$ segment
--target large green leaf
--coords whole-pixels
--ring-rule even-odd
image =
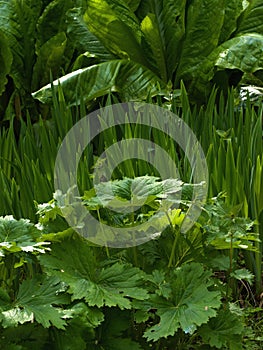
[[[239,0],[233,0],[231,1],[226,1],[225,4],[225,9],[224,22],[221,30],[220,37],[220,41],[218,42],[222,43],[229,39],[232,33],[236,30],[238,25],[237,20],[244,10],[244,7],[247,3]]]
[[[209,81],[213,78],[217,66],[217,70],[232,69],[236,69],[246,73],[253,73],[263,68],[263,60],[262,56],[263,48],[263,36],[259,34],[251,34],[246,34],[235,37],[225,42],[218,47],[214,49],[212,53],[208,57],[203,59],[198,68],[198,75],[192,86],[192,91],[196,90],[202,93],[205,91],[209,92]]]
[[[55,92],[60,84],[62,86],[66,102],[70,105],[79,104],[81,95],[86,102],[97,97],[107,94],[111,91],[117,91],[125,100],[138,99],[144,99],[148,96],[157,94],[158,90],[158,85],[164,87],[162,83],[155,74],[137,63],[127,60],[111,60],[113,61],[106,62],[96,65],[75,71],[53,82]],[[53,93],[51,83],[33,94],[33,97],[44,103],[51,103]]]
[[[141,34],[140,28],[136,17],[127,5],[121,0],[89,0],[87,4],[87,9],[84,16],[84,19],[89,29],[109,50],[111,52],[122,58],[129,58],[134,61],[143,64],[147,66],[147,63],[140,46]]]
[[[63,55],[64,55],[67,43],[67,39],[64,32],[60,32],[44,43],[41,47],[37,48],[36,52],[37,56],[37,60],[34,68],[34,72],[32,82],[32,88],[37,88],[46,84],[50,81],[50,73],[52,73],[52,76],[55,77],[59,76],[59,69],[63,60]]]
[[[250,3],[243,15],[241,20],[239,24],[237,32],[242,34],[249,33],[255,33],[262,34],[263,36],[263,4],[262,0],[250,0],[249,3]]]
[[[149,44],[152,51],[151,53],[147,53],[147,47],[145,50],[147,55],[153,55],[158,67],[160,77],[165,81],[171,79],[178,64],[178,59],[180,56],[179,49],[185,30],[185,9],[186,1],[162,0],[164,1],[155,1],[151,2],[150,11],[144,18],[141,24],[141,27],[148,45]]]
[[[263,68],[263,35],[257,34],[245,34],[234,38],[228,41],[223,44],[216,50],[217,56],[215,63],[219,68],[238,69],[244,72],[249,73],[253,73],[258,70]]]
[[[67,12],[67,34],[73,46],[80,52],[87,52],[101,59],[106,60],[113,59],[114,57],[105,47],[99,39],[93,34],[89,31],[87,26],[83,18],[82,12],[80,8],[73,8]]]
[[[81,1],[66,0],[68,1],[60,0],[53,0],[46,6],[41,16],[38,20],[37,26],[38,32],[37,40],[36,44],[37,48],[41,47],[42,45],[53,37],[57,35],[58,33],[66,31],[67,26],[66,21],[66,15],[67,11],[75,6]]]
[[[144,19],[141,24],[141,27],[147,41],[149,43],[153,53],[155,59],[157,64],[159,76],[165,81],[167,81],[167,75],[165,55],[164,49],[165,51],[164,43],[162,42],[162,38],[159,31],[156,15],[151,13],[144,18]]]
[[[220,34],[224,19],[224,11],[225,7],[223,2],[220,0],[197,0],[190,3],[187,11],[186,28],[186,32],[181,53],[180,61],[177,73],[176,81],[178,82],[182,79],[191,80],[199,75],[199,68],[200,64],[218,45]]]
[[[157,297],[152,299],[152,304],[157,310],[157,314],[160,318],[160,322],[147,330],[145,333],[145,337],[149,340],[157,341],[159,339],[163,337],[173,336],[179,327],[186,333],[190,333],[191,334],[201,325],[208,322],[209,318],[214,317],[220,305],[220,293],[216,291],[209,291],[208,289],[212,282],[209,278],[212,274],[208,271],[204,271],[201,265],[197,263],[191,263],[184,266],[174,271],[174,272],[170,279],[170,291],[166,286],[166,298]]]
[[[238,350],[242,348],[242,337],[243,325],[238,316],[233,314],[228,310],[220,310],[217,316],[213,318],[211,318],[207,324],[201,326],[198,332],[201,336],[204,341],[210,344],[210,346],[220,349],[224,347],[231,350]]]
[[[50,327],[52,325],[63,330],[66,323],[63,319],[63,315],[62,310],[52,306],[53,305],[67,304],[70,300],[68,295],[64,293],[66,288],[59,282],[57,278],[35,278],[33,279],[29,279],[22,282],[15,300],[8,305],[1,309],[0,319],[4,327],[16,326],[23,323],[36,321],[46,328]]]
[[[0,0],[0,28],[4,31],[13,55],[12,69],[10,73],[15,82],[15,85],[22,90],[31,91],[31,83],[32,69],[35,59],[34,55],[35,49],[36,25],[41,9],[41,2],[32,0],[19,1],[13,0]]]
[[[40,260],[41,262],[52,275],[60,276],[61,281],[65,282],[70,286],[69,291],[72,295],[73,300],[85,298],[86,302],[91,306],[96,306],[101,307],[105,305],[110,307],[117,306],[122,309],[131,308],[131,303],[129,298],[142,299],[148,298],[145,290],[140,287],[143,276],[142,272],[138,269],[125,264],[116,263],[114,265],[103,267],[98,263],[94,254],[94,250],[82,239],[77,234],[66,236],[62,242],[52,244],[52,251],[50,255],[46,254]]]
[[[0,31],[0,97],[3,92],[5,88],[5,86],[7,82],[7,74],[9,74],[12,62],[12,54],[9,46],[6,37],[2,31]]]
[[[135,12],[139,5],[141,1],[142,0],[124,0],[124,1],[129,7],[133,12]]]

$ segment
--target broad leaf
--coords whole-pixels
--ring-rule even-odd
[[[67,27],[66,20],[66,15],[67,11],[77,5],[79,1],[67,0],[69,1],[58,0],[49,1],[49,4],[45,8],[41,16],[38,20],[38,26],[37,24],[38,33],[36,45],[38,49],[45,43],[53,37],[57,35],[58,33],[65,32]]]
[[[244,268],[242,269],[238,269],[232,272],[231,275],[233,277],[238,280],[242,281],[243,280],[247,281],[251,286],[254,278],[254,276],[248,269]]]
[[[213,347],[220,349],[224,347],[231,350],[238,350],[242,348],[242,337],[243,325],[239,317],[233,314],[228,310],[220,310],[217,316],[209,320],[208,324],[202,325],[198,332],[201,336],[203,340]]]
[[[141,24],[141,29],[144,34],[147,41],[150,45],[152,51],[156,62],[157,64],[159,76],[165,81],[167,81],[167,75],[165,55],[165,48],[161,38],[157,22],[157,19],[155,15],[150,13],[144,19]]]
[[[80,52],[87,52],[101,59],[106,60],[113,59],[114,57],[105,47],[99,39],[93,34],[89,31],[87,26],[84,21],[82,13],[80,9],[73,8],[67,12],[67,34],[73,46]]]
[[[147,298],[147,294],[145,290],[139,287],[143,276],[141,271],[128,265],[117,263],[111,266],[103,267],[97,262],[94,254],[94,250],[82,239],[76,235],[71,236],[73,237],[68,237],[58,244],[52,243],[52,251],[50,255],[47,254],[40,259],[41,262],[51,274],[57,276],[69,285],[69,291],[72,295],[73,300],[84,298],[90,306],[96,306],[101,307],[105,305],[110,307],[117,306],[122,309],[131,308],[131,303],[129,298],[142,299]]]
[[[124,0],[124,2],[128,5],[130,9],[134,12],[136,11],[141,1],[142,0]]]
[[[239,36],[232,39],[223,44],[216,50],[217,56],[215,63],[215,65],[222,69],[228,68],[229,69],[238,69],[244,72],[249,73],[253,73],[258,70],[263,68],[263,35],[257,34],[245,34],[240,36]]]
[[[156,341],[163,337],[173,336],[179,327],[186,333],[190,333],[191,334],[201,325],[208,322],[209,318],[214,317],[220,305],[220,293],[215,291],[210,291],[207,289],[211,286],[212,282],[209,278],[212,274],[208,271],[204,271],[201,265],[197,263],[190,263],[174,271],[170,279],[171,293],[168,300],[163,298],[157,297],[152,300],[153,307],[157,309],[157,314],[160,318],[160,322],[147,330],[144,335],[149,341],[151,340]],[[168,290],[166,289],[165,295]]]
[[[238,19],[244,10],[243,6],[244,6],[245,2],[244,1],[236,0],[231,0],[233,1],[229,1],[225,2],[225,9],[224,22],[221,30],[220,37],[220,44],[226,41],[230,38],[231,34],[233,34],[237,28],[238,24]]]
[[[106,62],[72,72],[53,82],[53,89],[50,83],[33,94],[33,97],[44,103],[52,103],[52,89],[57,90],[59,85],[61,85],[67,104],[72,105],[80,104],[80,96],[83,96],[84,101],[89,101],[97,97],[107,94],[111,91],[115,91],[119,93],[124,100],[139,99],[137,98],[144,99],[149,95],[155,95],[158,91],[158,85],[164,88],[163,84],[154,73],[140,65],[131,61],[125,60],[111,60],[113,61]]]
[[[109,50],[111,52],[122,58],[129,58],[134,61],[147,66],[147,63],[140,46],[141,33],[139,25],[136,17],[127,5],[122,0],[89,0],[86,12],[85,11],[84,19],[90,31],[99,38],[99,39]]]
[[[176,81],[178,82],[182,79],[191,80],[199,75],[199,65],[218,45],[220,34],[224,19],[224,3],[220,0],[195,0],[189,5],[187,13],[186,32],[181,53],[180,62],[177,72],[177,76]]]
[[[69,296],[65,294],[65,287],[59,282],[57,278],[50,278],[42,279],[35,278],[33,279],[28,279],[23,281],[19,288],[18,293],[14,302],[10,303],[9,307],[1,310],[0,318],[4,327],[16,326],[23,323],[36,321],[46,328],[52,325],[62,330],[66,324],[64,320],[62,311],[52,305],[66,304],[70,301]]]
[[[41,236],[41,232],[28,220],[24,219],[16,220],[11,216],[6,216],[4,217],[0,217],[0,255],[4,256],[6,251],[11,252],[20,252],[18,251],[31,252],[44,253],[47,248],[44,247],[50,243],[46,242],[38,242]]]
[[[261,0],[251,0],[253,1],[249,1],[249,5],[243,15],[239,24],[237,32],[242,34],[249,33],[257,33],[263,35],[263,4]]]
[[[32,0],[19,1],[13,0],[0,0],[0,28],[4,31],[13,55],[12,69],[10,74],[14,80],[16,87],[26,91],[31,91],[31,85],[32,69],[34,62],[35,43],[36,33],[36,25],[41,9],[41,2]]]
[[[165,81],[171,80],[177,67],[180,54],[180,49],[181,41],[185,33],[185,11],[186,1],[174,0],[163,0],[161,1],[152,1],[151,4],[150,11],[144,18],[141,24],[141,27],[148,45],[149,44],[152,51],[150,54],[145,46],[145,51],[148,56],[152,55],[156,62],[159,72],[160,77]]]
[[[32,84],[33,87],[37,88],[46,84],[50,81],[50,71],[53,77],[59,76],[60,71],[59,71],[65,50],[67,42],[66,36],[64,32],[60,32],[46,42],[40,47],[36,51],[37,56],[37,60],[34,68],[34,72]]]

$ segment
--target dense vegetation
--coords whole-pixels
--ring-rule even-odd
[[[202,0],[69,0],[0,0],[0,291],[0,347],[5,350],[50,349],[66,350],[105,349],[109,350],[134,349],[262,349],[263,311],[262,285],[263,193],[262,93],[263,83],[263,0],[242,1]],[[128,101],[157,105],[178,115],[193,130],[205,153],[209,175],[208,194],[198,219],[185,234],[180,229],[188,214],[194,186],[191,167],[183,150],[165,132],[144,125],[126,124],[110,128],[103,132],[86,147],[78,165],[78,186],[83,203],[100,224],[107,224],[114,229],[136,227],[142,223],[151,227],[153,239],[143,244],[127,248],[96,245],[78,233],[65,219],[65,203],[68,195],[54,189],[54,167],[60,144],[73,125],[100,107]],[[113,142],[137,138],[150,141],[166,150],[177,165],[180,178],[162,179],[156,168],[140,159],[128,159],[119,164],[112,174],[111,179],[93,188],[93,171],[101,155]],[[123,213],[108,206],[117,200],[128,206],[134,195],[135,187],[137,197],[146,201],[137,211]],[[169,208],[161,205],[165,187],[168,194]],[[165,214],[153,224],[151,218],[159,213],[160,209]],[[97,195],[98,188],[105,196],[103,202]],[[75,205],[79,198],[73,198],[71,205]],[[176,194],[181,192],[179,204]]]

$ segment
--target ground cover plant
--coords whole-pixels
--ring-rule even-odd
[[[93,0],[84,1],[44,0],[40,1],[0,0],[0,241],[0,348],[8,350],[45,349],[77,350],[94,349],[116,350],[121,349],[233,349],[262,349],[262,256],[263,224],[262,91],[263,4],[261,0],[212,1],[198,0],[187,1]],[[78,186],[82,202],[98,223],[97,227],[111,243],[113,230],[106,232],[103,223],[115,228],[134,228],[143,223],[151,229],[151,241],[128,248],[113,248],[92,243],[67,224],[63,207],[68,194],[54,190],[54,165],[60,144],[70,129],[87,114],[103,106],[134,100],[140,103],[155,104],[178,115],[195,133],[205,153],[209,174],[208,198],[202,207],[201,214],[189,231],[184,233],[181,228],[191,205],[193,188],[203,184],[193,184],[193,171],[183,150],[164,132],[145,125],[127,124],[109,128],[94,139],[84,151],[78,165]],[[138,138],[151,141],[168,152],[179,171],[173,179],[162,179],[154,166],[140,159],[126,159],[115,168],[109,179],[93,186],[93,171],[104,151],[115,142]],[[145,203],[136,211],[120,213],[117,209],[120,201],[133,207],[138,198]],[[169,199],[169,207],[161,205],[164,197]],[[158,211],[159,221],[151,221]]]
[[[220,198],[215,198],[208,203],[201,219],[186,236],[181,236],[179,228],[185,214],[183,209],[174,209],[169,214],[168,228],[162,236],[134,249],[110,249],[106,251],[100,247],[95,247],[68,227],[57,204],[58,196],[49,203],[40,205],[38,227],[23,219],[18,221],[10,217],[1,217],[1,250],[2,260],[6,263],[1,265],[1,302],[2,348],[27,349],[31,348],[78,349],[120,349],[125,346],[131,349],[164,348],[171,349],[202,348],[202,344],[207,344],[208,348],[229,349],[240,349],[249,335],[245,322],[244,312],[232,298],[232,283],[236,280],[250,284],[253,276],[248,270],[238,268],[238,261],[233,259],[233,249],[240,248],[253,251],[257,236],[251,232],[253,223],[245,219],[231,217]],[[220,238],[212,231],[220,225],[225,228]],[[125,225],[125,221],[116,216],[115,225]],[[147,181],[157,187],[156,178],[147,177]],[[123,182],[116,196],[121,194],[127,185]],[[105,212],[100,220],[106,220],[107,216]],[[232,246],[228,241],[230,230]],[[172,248],[176,240],[176,251]],[[219,269],[223,277],[218,276]],[[137,180],[145,181],[144,177]],[[257,344],[256,338],[253,344]]]

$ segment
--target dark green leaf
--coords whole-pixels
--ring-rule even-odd
[[[90,0],[86,11],[84,17],[90,31],[99,38],[100,41],[114,54],[122,58],[129,58],[134,61],[147,66],[147,63],[140,47],[141,34],[139,25],[135,16],[126,4],[120,0],[113,0],[109,1],[103,0]]]
[[[67,12],[67,33],[72,44],[79,52],[87,52],[103,60],[113,59],[114,57],[105,47],[98,39],[95,35],[90,32],[85,22],[84,21],[83,16],[80,9],[73,8]]]
[[[173,336],[180,326],[184,332],[192,334],[197,328],[196,327],[208,322],[207,321],[216,315],[216,309],[218,309],[220,305],[220,293],[214,291],[212,292],[207,289],[211,284],[211,280],[209,280],[211,273],[207,271],[204,271],[201,265],[196,263],[190,263],[174,271],[173,275],[170,282],[171,288],[171,293],[168,300],[157,298],[153,299],[153,307],[157,308],[157,314],[160,318],[160,322],[146,331],[145,336],[149,340],[156,341],[162,337]]]
[[[186,35],[183,44],[179,66],[177,72],[177,81],[183,78],[191,80],[199,75],[199,68],[200,64],[217,46],[219,41],[220,31],[222,27],[224,19],[224,3],[220,0],[199,0],[191,2],[188,8],[186,23]]]
[[[249,5],[246,9],[239,24],[237,32],[240,34],[253,33],[257,33],[263,35],[263,4],[261,0],[251,0],[253,1],[249,1]]]
[[[62,311],[51,305],[57,305],[64,304],[69,302],[69,298],[65,293],[65,287],[56,279],[58,278],[41,278],[27,279],[21,283],[17,296],[14,302],[2,312],[0,316],[4,327],[16,326],[23,323],[36,321],[46,328],[52,325],[62,330],[66,324],[64,320]]]
[[[9,46],[6,37],[2,31],[0,31],[0,97],[4,90],[7,82],[7,74],[9,74],[12,62],[12,54]]]
[[[202,325],[198,332],[201,336],[204,341],[217,348],[220,349],[224,347],[231,350],[238,350],[242,348],[242,336],[243,326],[241,322],[239,317],[233,314],[228,310],[220,310],[217,316],[209,320],[208,324]]]
[[[104,305],[109,306],[118,306],[122,309],[132,307],[129,298],[142,299],[147,298],[147,292],[139,286],[142,279],[142,272],[138,269],[132,267],[128,265],[117,263],[111,266],[103,267],[97,262],[92,248],[82,239],[76,235],[74,235],[57,244],[52,244],[52,250],[51,254],[46,256],[40,260],[50,273],[59,277],[63,281],[67,283],[70,287],[69,291],[72,295],[72,299],[80,299],[85,298],[89,305],[101,307]]]

